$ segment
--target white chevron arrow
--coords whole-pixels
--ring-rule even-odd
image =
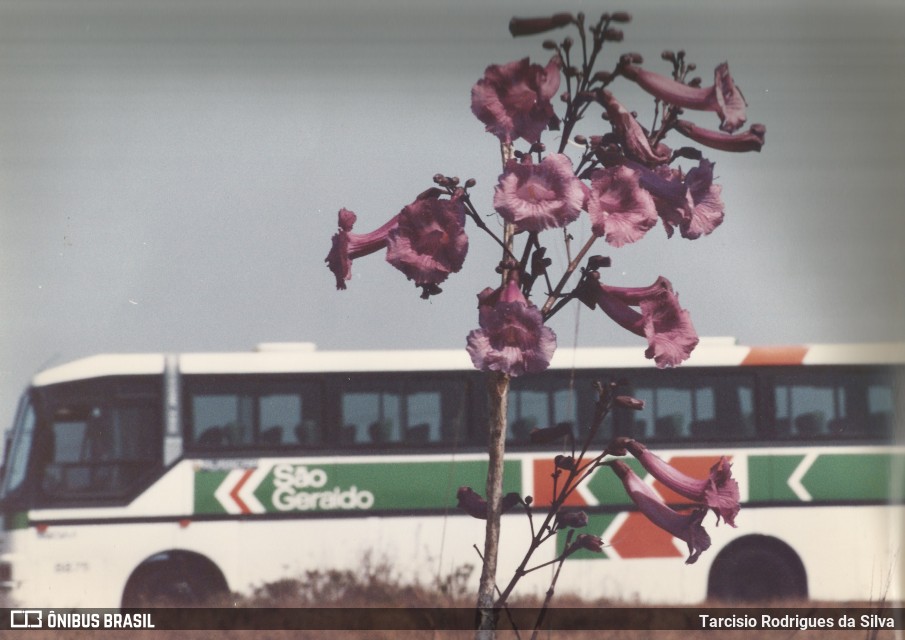
[[[241,513],[241,507],[235,502],[230,494],[233,488],[246,473],[247,469],[233,469],[227,475],[214,492],[214,496],[224,509],[230,514],[237,514]]]
[[[252,513],[263,513],[267,510],[254,494],[254,492],[270,471],[270,466],[265,465],[257,467],[237,493],[238,497],[244,502]]]
[[[787,483],[790,488],[801,501],[812,501],[812,497],[805,487],[800,483],[803,477],[814,463],[818,456],[814,451],[805,455],[802,460],[790,476]]]

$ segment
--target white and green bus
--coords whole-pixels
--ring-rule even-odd
[[[457,488],[465,484],[484,492],[486,405],[482,373],[474,371],[465,351],[322,352],[309,345],[269,344],[247,353],[97,355],[36,374],[23,396],[7,443],[2,486],[0,545],[0,585],[11,604],[32,607],[120,607],[166,597],[191,602],[222,592],[245,592],[280,578],[302,578],[308,570],[353,569],[367,553],[391,564],[400,575],[425,582],[479,562],[473,545],[482,543],[484,524],[455,509]],[[590,514],[587,531],[604,538],[604,553],[571,556],[561,574],[558,590],[635,602],[698,604],[708,598],[749,599],[787,596],[829,600],[893,600],[905,598],[902,542],[905,523],[905,444],[903,440],[905,344],[752,347],[705,339],[683,367],[658,371],[637,348],[559,349],[548,372],[514,380],[509,403],[509,437],[504,490],[532,496],[538,510],[550,503],[554,457],[563,450],[529,444],[530,428],[570,423],[578,436],[591,423],[595,380],[625,380],[625,392],[646,401],[640,413],[616,408],[599,433],[599,447],[618,434],[634,437],[689,474],[703,476],[720,455],[730,456],[743,507],[735,528],[704,520],[714,544],[693,566],[684,565],[684,545],[634,511],[614,473],[602,467],[573,495],[571,503]],[[503,517],[500,577],[516,566],[527,544],[527,517],[517,509]],[[672,505],[686,502],[650,477],[646,479]],[[541,589],[550,577],[538,570],[522,588]],[[539,562],[556,557],[552,543],[545,551]]]

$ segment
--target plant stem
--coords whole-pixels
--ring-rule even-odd
[[[566,283],[571,276],[578,267],[580,262],[589,250],[597,238],[593,234],[575,257],[570,262],[565,272],[556,286],[556,287],[550,294],[546,302],[541,311],[546,320],[547,314],[556,302],[558,297]]]
[[[508,374],[497,372],[488,373],[487,385],[490,413],[488,423],[488,455],[489,453],[486,493],[488,508],[482,568],[477,604],[480,621],[475,637],[479,640],[489,640],[495,637],[497,613],[494,606],[496,586],[496,573],[499,545],[503,474],[508,396],[510,378]]]

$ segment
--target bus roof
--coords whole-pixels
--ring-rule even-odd
[[[317,351],[311,343],[281,343],[264,345],[251,352],[189,353],[176,356],[180,372],[184,374],[229,374],[331,372],[472,370],[472,364],[465,349],[429,350]],[[740,346],[731,338],[703,338],[684,366],[743,366],[853,364],[905,364],[905,343],[861,343],[826,345],[771,346]],[[120,375],[162,375],[168,356],[164,354],[102,354],[81,359],[39,372],[31,382],[36,387],[70,381]],[[554,369],[623,368],[649,368],[654,366],[652,361],[644,357],[644,347],[583,347],[575,349],[558,348],[550,365]]]

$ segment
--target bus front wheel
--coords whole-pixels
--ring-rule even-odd
[[[186,552],[170,552],[150,558],[137,568],[129,579],[123,594],[122,603],[123,608],[133,608],[145,606],[177,606],[181,607],[202,605],[229,592],[223,573],[212,563],[202,556]]]
[[[711,567],[708,582],[708,598],[721,601],[753,602],[777,599],[807,599],[808,591],[805,569],[797,553],[785,543],[773,537],[761,535],[750,535],[733,541],[722,550]]]

